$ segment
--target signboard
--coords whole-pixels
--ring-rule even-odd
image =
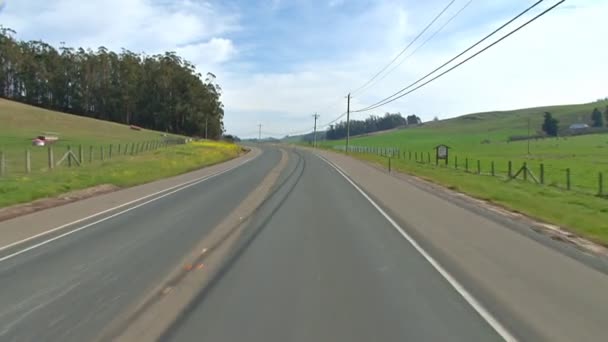
[[[439,164],[439,160],[445,160],[445,164],[447,165],[448,164],[449,146],[441,144],[435,147],[436,151],[436,164]]]
[[[439,159],[446,159],[448,155],[448,147],[444,145],[441,145],[437,147],[437,155]]]

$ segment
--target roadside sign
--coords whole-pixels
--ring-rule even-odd
[[[441,160],[445,160],[445,164],[447,165],[448,163],[449,151],[450,147],[446,145],[442,144],[441,144],[435,147],[436,151],[436,164],[438,164],[440,159]]]

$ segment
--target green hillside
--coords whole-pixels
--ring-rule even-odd
[[[138,131],[132,130],[126,125],[47,110],[11,101],[0,99],[0,146],[10,149],[15,148],[24,148],[31,144],[31,139],[46,132],[50,132],[59,136],[61,144],[75,143],[82,144],[93,144],[127,142],[133,142],[156,139],[160,139],[160,132],[146,130]]]
[[[23,157],[25,149],[29,148],[32,154],[32,170],[34,171],[46,168],[46,149],[32,147],[32,139],[40,135],[50,135],[59,136],[59,141],[53,146],[59,153],[65,151],[68,145],[76,149],[81,144],[86,151],[93,145],[95,151],[98,151],[99,146],[113,144],[115,149],[120,144],[135,143],[147,141],[157,141],[165,138],[161,132],[146,130],[137,131],[131,129],[126,125],[43,109],[11,101],[0,99],[0,150],[4,153],[7,165],[6,169],[7,173],[23,172]]]
[[[148,130],[131,130],[129,126],[47,110],[0,99],[0,151],[3,155],[5,163],[4,174],[0,176],[0,208],[90,187],[106,183],[118,187],[127,187],[190,171],[236,157],[242,152],[239,146],[230,143],[205,141],[162,147],[148,142],[158,142],[164,139],[179,137]],[[66,152],[69,144],[76,153],[78,146],[83,146],[83,155],[82,166],[76,167],[76,160],[70,168],[66,162],[52,170],[48,169],[48,148],[33,147],[31,142],[34,137],[46,134],[59,136],[59,141],[52,145],[55,157],[55,164]],[[26,173],[25,152],[27,148],[31,154],[31,173]],[[110,144],[114,149],[113,157],[109,158]],[[128,154],[124,153],[127,144],[131,147]],[[104,150],[105,159],[100,158],[102,146]],[[132,153],[134,145],[139,152]],[[89,159],[92,146],[93,158]],[[119,144],[123,152],[118,154]]]
[[[394,147],[404,151],[426,154],[439,144],[445,144],[451,147],[450,153],[463,161],[468,158],[475,163],[478,159],[486,169],[493,160],[499,169],[506,171],[507,161],[512,161],[516,166],[526,162],[538,170],[540,162],[544,164],[548,181],[558,184],[565,184],[565,169],[570,167],[573,174],[574,187],[597,189],[597,172],[608,172],[608,134],[594,134],[571,137],[530,140],[530,154],[528,154],[528,140],[508,142],[510,136],[524,136],[528,134],[528,121],[530,119],[531,135],[541,130],[544,112],[551,112],[560,122],[560,127],[565,130],[572,123],[589,123],[592,110],[596,107],[603,111],[608,104],[608,100],[594,103],[575,105],[542,107],[500,112],[492,112],[471,114],[451,119],[427,123],[418,127],[407,128],[396,131],[351,139],[352,146]],[[345,141],[323,141],[325,147],[343,146]]]
[[[600,174],[608,181],[608,134],[603,133],[555,138],[534,139],[529,141],[530,154],[527,140],[509,142],[509,136],[527,136],[529,119],[532,135],[541,130],[544,112],[549,112],[560,121],[560,129],[567,129],[571,123],[590,123],[592,110],[597,107],[604,113],[608,100],[585,104],[544,107],[498,112],[477,113],[376,135],[351,138],[351,146],[393,148],[400,149],[400,158],[392,158],[393,166],[398,170],[410,173],[542,219],[571,228],[600,242],[608,244],[608,200],[597,197],[599,192]],[[529,166],[536,178],[540,178],[541,163],[544,170],[544,187],[519,181],[506,182],[509,160],[513,165],[513,173],[525,163]],[[434,160],[434,147],[439,144],[446,144],[451,147],[449,166],[436,167]],[[386,157],[355,153],[358,157],[386,165]],[[321,142],[325,148],[340,148],[344,146],[344,140]],[[570,169],[570,191],[564,191],[567,187],[567,169]],[[498,177],[490,177],[492,162]],[[416,155],[423,157],[424,163],[415,162]],[[481,167],[482,176],[476,175],[478,162]],[[466,160],[469,165],[469,173],[464,172]],[[608,192],[608,184],[603,190],[604,197]],[[457,158],[458,170],[454,169]],[[427,158],[431,155],[430,166]]]

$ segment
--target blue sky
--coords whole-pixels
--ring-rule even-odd
[[[265,135],[278,135],[311,129],[313,112],[321,113],[321,126],[345,111],[345,94],[361,85],[392,59],[450,0],[415,1],[411,0],[315,0],[211,1],[189,0],[117,0],[95,1],[67,0],[5,0],[0,13],[0,24],[15,29],[20,39],[41,39],[58,46],[62,42],[72,46],[96,47],[102,45],[114,50],[123,48],[152,54],[172,49],[194,63],[201,73],[214,72],[224,91],[226,131],[242,136],[255,136],[257,124],[263,123]],[[607,79],[608,46],[602,43],[608,35],[604,12],[608,14],[608,0],[568,0],[562,7],[456,71],[420,90],[373,113],[398,112],[405,114],[416,113],[427,121],[436,116],[443,118],[479,111],[589,101],[608,96]],[[352,108],[361,108],[398,90],[456,54],[535,1],[529,0],[474,0],[432,40],[379,82],[353,97]],[[427,33],[431,33],[471,0],[457,0]],[[546,0],[534,14],[558,1]],[[358,113],[354,117],[364,117],[372,113]]]

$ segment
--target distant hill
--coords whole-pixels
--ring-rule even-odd
[[[382,141],[396,143],[400,145],[408,144],[421,145],[432,144],[436,142],[460,142],[464,140],[479,141],[483,140],[496,141],[505,141],[513,136],[522,136],[528,134],[528,120],[530,121],[531,135],[541,132],[544,112],[550,112],[559,122],[560,131],[566,131],[571,124],[584,123],[591,125],[591,114],[594,108],[598,108],[603,113],[608,105],[608,100],[600,100],[591,103],[555,106],[549,106],[529,108],[506,111],[495,111],[469,114],[444,120],[427,122],[418,126],[383,132],[369,136],[354,137],[353,141],[378,143]],[[335,145],[342,140],[335,140],[325,143]]]

